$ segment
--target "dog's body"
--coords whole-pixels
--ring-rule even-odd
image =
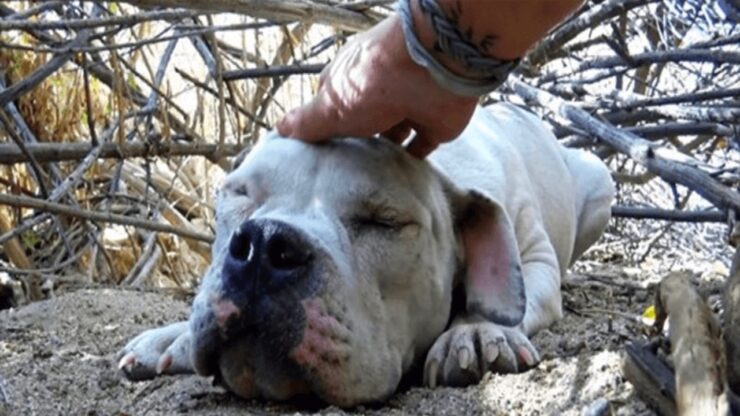
[[[494,105],[491,110],[478,109],[461,137],[435,151],[428,162],[416,161],[397,146],[381,140],[344,139],[317,146],[271,136],[262,140],[225,182],[220,195],[212,265],[195,300],[190,321],[145,332],[122,349],[121,365],[131,378],[146,378],[161,373],[195,372],[219,377],[228,388],[241,396],[281,399],[310,392],[331,403],[345,406],[382,399],[390,395],[413,363],[425,359],[425,383],[455,385],[477,382],[486,370],[515,371],[534,364],[539,357],[527,337],[561,317],[560,280],[568,266],[601,235],[610,215],[613,187],[607,168],[592,155],[562,148],[539,119],[511,105]],[[454,291],[462,294],[459,310],[452,308]]]

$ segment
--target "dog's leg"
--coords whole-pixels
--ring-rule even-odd
[[[539,362],[539,354],[528,337],[562,317],[560,285],[560,273],[555,253],[547,238],[536,238],[534,245],[528,248],[522,255],[522,269],[527,299],[526,311],[522,322],[514,327],[508,327],[491,322],[477,315],[464,315],[456,318],[446,332],[439,337],[428,354],[425,366],[424,377],[425,384],[433,387],[437,385],[463,386],[478,382],[487,371],[510,373],[526,370]]]
[[[194,372],[191,362],[190,355],[191,335],[187,321],[145,331],[129,342],[117,355],[119,362],[118,366],[130,380],[141,380],[150,379],[163,374],[177,374]]]
[[[615,194],[615,188],[609,171],[602,161],[592,154],[583,151],[572,149],[562,149],[563,155],[575,185],[575,189],[577,225],[576,239],[571,259],[571,264],[576,260],[594,243],[601,237],[611,217],[611,207]]]

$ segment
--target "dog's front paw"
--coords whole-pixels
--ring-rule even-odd
[[[187,322],[180,322],[163,327],[147,330],[140,334],[132,340],[122,349],[117,353],[118,367],[128,379],[136,381],[150,379],[163,374],[171,374],[192,373],[193,369],[190,358],[190,343],[191,337]]]
[[[480,319],[469,319],[455,323],[436,340],[427,356],[424,371],[424,384],[432,388],[438,385],[451,386],[465,386],[479,382],[484,374],[488,371],[504,373],[512,373],[525,370],[535,365],[539,360],[538,352],[524,333],[516,328],[505,327]]]

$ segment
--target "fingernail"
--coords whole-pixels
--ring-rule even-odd
[[[459,365],[461,369],[466,369],[469,367],[470,363],[470,353],[468,349],[463,347],[458,350],[458,357]]]

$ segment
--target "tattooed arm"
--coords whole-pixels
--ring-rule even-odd
[[[572,12],[581,4],[580,0],[437,0],[447,18],[457,26],[461,34],[483,53],[493,58],[504,60],[512,60],[522,57],[528,49],[543,37],[548,31]],[[435,47],[436,39],[428,18],[421,9],[419,0],[412,0],[410,4],[413,15],[416,32],[424,46],[431,50],[434,56],[454,72],[465,76],[468,71],[459,64]]]
[[[321,74],[319,90],[310,102],[290,112],[277,125],[280,135],[312,142],[318,142],[340,136],[370,137],[378,133],[400,144],[405,141],[413,130],[416,134],[406,148],[413,156],[424,158],[441,144],[460,134],[473,114],[478,98],[458,94],[443,85],[410,56],[404,35],[401,17],[396,13],[366,32],[357,35],[348,42]],[[504,61],[518,59],[551,28],[576,8],[583,0],[435,0],[441,9],[439,19],[452,23],[452,27],[483,56]],[[423,7],[429,0],[399,0],[409,5],[414,32],[424,49],[446,69],[462,78],[473,79],[481,76],[469,65],[454,58],[437,44],[439,35]]]

